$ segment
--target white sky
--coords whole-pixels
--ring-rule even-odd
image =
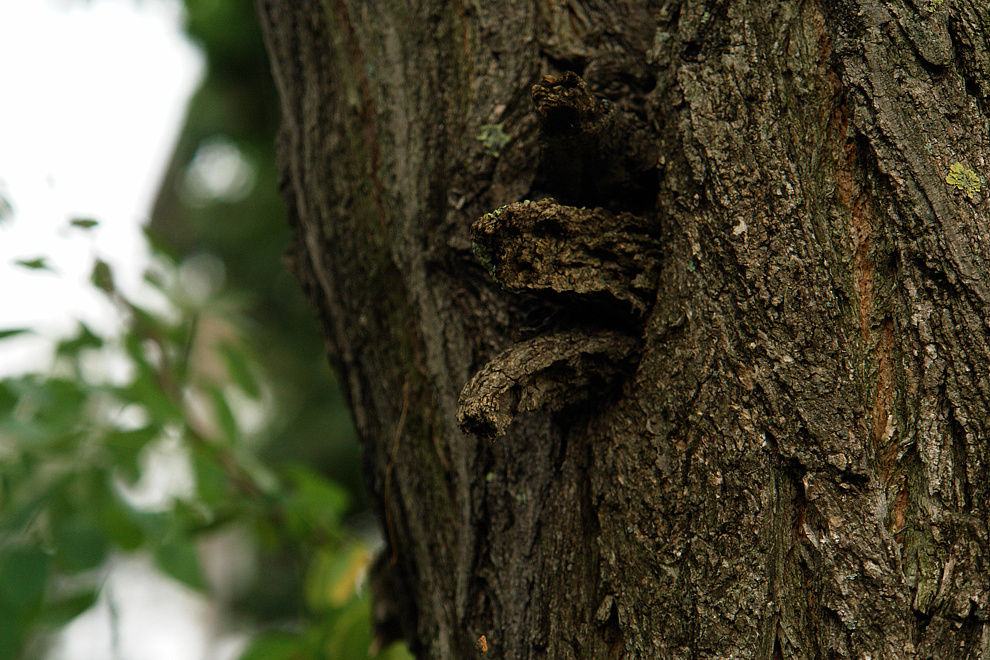
[[[181,32],[182,9],[180,0],[0,0],[0,194],[13,205],[14,215],[0,223],[0,330],[21,327],[38,328],[46,339],[14,339],[0,342],[0,376],[28,369],[46,371],[53,337],[75,330],[75,319],[82,319],[98,330],[113,332],[117,319],[108,303],[87,284],[95,256],[112,264],[118,285],[133,296],[150,255],[139,227],[146,219],[184,117],[186,105],[203,72],[203,57]],[[135,660],[212,660],[235,657],[245,639],[216,636],[210,621],[216,617],[210,602],[152,571],[143,558],[120,558],[110,567],[101,604],[75,621],[66,631],[50,660],[103,660],[114,656]],[[29,270],[14,265],[15,260],[45,257],[57,273]],[[112,650],[109,599],[113,599],[120,628],[116,650]],[[69,227],[70,218],[96,218],[100,227],[87,231]]]
[[[49,336],[74,330],[74,319],[82,319],[101,329],[113,323],[108,304],[86,285],[95,255],[112,264],[118,282],[126,292],[136,291],[148,254],[139,226],[146,219],[183,119],[186,105],[203,72],[203,57],[181,32],[182,8],[179,0],[0,0],[0,194],[12,204],[15,214],[0,226],[0,329],[34,326]],[[0,374],[44,365],[51,343],[17,339],[0,342]],[[13,266],[13,261],[44,256],[58,274]],[[67,224],[74,216],[100,220],[100,226],[86,233]]]

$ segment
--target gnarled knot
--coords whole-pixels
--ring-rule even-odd
[[[458,422],[465,431],[493,439],[503,434],[516,413],[543,408],[556,413],[596,397],[630,371],[639,352],[640,338],[616,326],[633,327],[642,322],[655,301],[659,271],[659,244],[651,223],[633,213],[608,211],[603,196],[625,190],[646,190],[636,180],[656,163],[624,149],[622,131],[634,126],[635,122],[618,121],[612,103],[595,97],[578,75],[569,72],[558,78],[546,76],[533,89],[533,103],[541,126],[541,158],[547,186],[565,201],[601,203],[602,207],[588,208],[562,204],[551,198],[511,203],[481,217],[471,226],[475,252],[497,283],[507,290],[549,297],[574,309],[583,325],[560,329],[514,344],[487,362],[463,389],[458,404]]]
[[[557,413],[592,398],[598,398],[620,377],[630,372],[639,350],[640,339],[626,332],[605,328],[615,318],[639,320],[647,314],[656,295],[659,263],[656,240],[645,221],[629,213],[613,214],[603,208],[587,209],[561,205],[550,199],[512,203],[480,218],[472,227],[475,251],[496,282],[508,290],[558,298],[585,312],[586,326],[555,331],[514,344],[485,364],[462,391],[458,406],[458,422],[465,431],[491,440],[503,434],[516,413],[543,408]]]
[[[513,292],[526,292],[570,298],[573,303],[609,308],[642,317],[652,304],[656,291],[659,266],[657,239],[644,219],[629,213],[614,214],[603,208],[587,209],[557,204],[553,198],[509,204],[482,217],[474,223],[472,230],[475,252],[499,285]]]
[[[573,329],[540,336],[512,345],[485,365],[463,389],[458,402],[458,423],[466,432],[492,440],[502,435],[516,414],[539,409],[561,411],[586,401],[590,392],[600,396],[614,382],[616,374],[630,368],[639,347],[639,340],[620,331]]]

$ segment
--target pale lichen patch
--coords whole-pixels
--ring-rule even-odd
[[[975,194],[981,190],[981,178],[972,170],[966,168],[958,162],[951,165],[949,174],[946,177],[945,181],[959,190],[965,193],[970,199],[974,198]]]
[[[511,137],[504,129],[504,121],[496,124],[486,124],[481,126],[479,132],[474,138],[483,145],[486,153],[496,158],[501,155],[501,151],[511,141]]]

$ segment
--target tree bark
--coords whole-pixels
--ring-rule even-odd
[[[548,658],[990,658],[988,510],[990,415],[990,231],[985,180],[990,152],[990,16],[983,0],[731,0],[646,2],[591,0],[509,3],[257,0],[284,109],[280,146],[284,194],[297,239],[289,259],[322,320],[331,357],[346,385],[387,547],[379,567],[376,614],[399,631],[421,658]],[[591,138],[565,132],[545,99],[557,93],[591,104],[569,116]],[[472,249],[472,227],[483,256],[515,260],[482,265]],[[597,242],[591,219],[619,238]]]

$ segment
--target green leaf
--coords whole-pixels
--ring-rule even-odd
[[[50,628],[61,628],[65,626],[78,616],[91,608],[96,603],[99,593],[97,589],[86,589],[63,597],[56,601],[47,605],[43,612],[43,620]]]
[[[50,451],[54,448],[68,449],[79,440],[79,434],[85,429],[86,408],[91,392],[87,391],[85,383],[63,378],[42,379],[39,375],[17,380],[18,400],[17,406],[24,414],[0,418],[0,428],[17,439],[20,448],[31,452]]]
[[[0,658],[8,658],[12,659],[22,657],[22,651],[25,640],[24,637],[23,626],[18,624],[16,613],[6,611],[0,602]]]
[[[318,509],[326,511],[332,511],[335,517],[341,516],[349,505],[349,497],[346,490],[336,483],[301,465],[286,467],[286,473],[299,498]]]
[[[12,546],[5,549],[0,556],[0,600],[12,610],[21,611],[33,608],[39,605],[45,593],[50,574],[50,559],[41,549],[24,546]]]
[[[213,404],[214,420],[218,425],[225,441],[234,445],[240,436],[240,432],[235,417],[228,401],[221,388],[216,386],[209,387],[209,394]]]
[[[162,274],[156,271],[148,270],[143,273],[142,277],[143,281],[159,291],[165,291],[167,284]]]
[[[404,642],[398,641],[385,648],[376,656],[375,660],[415,660],[415,658],[409,651],[407,646]]]
[[[36,257],[38,258],[27,260],[16,260],[14,264],[32,270],[44,270],[52,272],[55,272],[54,268],[49,265],[46,257]]]
[[[0,380],[0,412],[4,413],[0,418],[8,417],[13,410],[19,400],[19,396],[12,386],[12,382],[8,381]],[[3,424],[0,424],[1,429]]]
[[[16,329],[0,330],[0,340],[16,336],[23,334],[29,333],[33,334],[35,330],[28,328],[18,328]]]
[[[155,374],[146,369],[139,368],[135,380],[127,386],[111,389],[112,393],[124,402],[133,403],[143,407],[153,422],[163,425],[183,421],[184,417],[181,408],[174,403],[157,382]]]
[[[263,461],[259,456],[243,446],[235,448],[235,456],[238,467],[260,493],[273,497],[277,496],[282,487],[278,477],[268,464]]]
[[[205,591],[207,587],[203,574],[196,548],[189,538],[178,538],[162,544],[155,549],[154,557],[156,566],[169,576],[197,591]]]
[[[30,475],[30,466],[21,466],[21,470],[12,475],[12,471],[8,466],[4,471],[4,481],[20,486],[19,491],[0,507],[0,538],[5,538],[9,535],[20,534],[38,518],[39,514],[45,511],[65,479],[64,475],[53,484],[38,483],[42,480],[35,475],[33,480]]]
[[[73,437],[83,426],[86,415],[85,408],[89,401],[89,395],[85,383],[63,378],[48,378],[36,389],[34,402],[37,406],[33,420],[41,429],[46,436],[43,440],[44,445],[57,445]]]
[[[161,526],[161,514],[139,512],[119,500],[115,494],[109,494],[104,502],[100,511],[100,518],[103,528],[111,542],[117,547],[125,551],[135,551],[144,544],[149,533],[157,535]]]
[[[362,543],[354,543],[335,550],[323,549],[315,555],[311,563],[305,586],[307,602],[313,611],[325,611],[344,607],[354,599],[371,560],[371,553],[367,546]]]
[[[70,224],[71,226],[85,230],[88,230],[99,225],[99,221],[91,218],[75,218],[70,220]]]
[[[261,394],[257,379],[252,372],[251,366],[254,362],[249,355],[247,350],[241,347],[236,347],[230,344],[226,344],[221,347],[221,352],[231,377],[241,390],[254,399],[258,399]]]
[[[239,659],[242,660],[302,660],[313,656],[308,653],[307,644],[300,636],[283,633],[268,633],[256,639]]]
[[[56,523],[53,533],[57,548],[56,558],[62,568],[72,573],[96,568],[104,562],[109,550],[109,541],[106,534],[89,513],[84,510],[69,518]],[[86,502],[78,502],[84,507]]]
[[[148,339],[152,339],[158,341],[163,335],[167,335],[171,329],[165,319],[133,303],[128,302],[128,306],[132,316],[132,321],[133,337],[139,342]]]
[[[104,343],[103,339],[94,333],[85,323],[79,322],[79,329],[74,337],[59,342],[56,349],[56,354],[68,357],[75,357],[85,349],[101,349]]]
[[[365,656],[372,642],[370,621],[371,617],[370,602],[366,596],[355,600],[336,613],[332,621],[326,644],[326,656],[330,658],[355,658]]]
[[[114,468],[124,480],[132,485],[141,477],[140,460],[143,452],[148,444],[161,437],[163,432],[159,425],[149,425],[138,429],[122,431],[108,431],[104,441],[105,446],[111,455]]]
[[[231,495],[230,481],[226,472],[221,464],[215,448],[206,446],[200,442],[192,447],[191,457],[196,484],[196,491],[199,498],[208,506],[215,507],[227,502]]]
[[[112,270],[109,264],[99,259],[97,259],[90,277],[90,282],[96,287],[106,293],[111,294],[115,292],[115,288]]]
[[[301,466],[291,466],[286,469],[287,476],[293,488],[286,501],[287,522],[298,536],[305,538],[313,534],[335,537],[340,535],[341,527],[341,518],[349,504],[348,494],[342,487]]]

